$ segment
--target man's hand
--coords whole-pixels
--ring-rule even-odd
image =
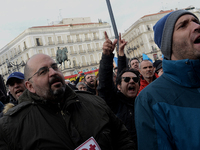
[[[106,41],[104,42],[103,46],[102,50],[103,48],[103,54],[105,55],[109,55],[113,52],[115,47],[117,43],[117,39],[116,39],[112,42],[108,37],[107,32],[104,32],[105,38]]]
[[[124,56],[124,48],[127,43],[124,39],[121,39],[121,33],[119,33],[119,50],[118,55],[120,56]]]

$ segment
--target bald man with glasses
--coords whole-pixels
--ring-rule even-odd
[[[134,120],[134,102],[138,92],[139,88],[139,71],[135,69],[130,69],[128,68],[121,71],[116,79],[116,87],[113,81],[113,60],[114,56],[113,52],[115,47],[116,47],[117,39],[116,39],[112,42],[108,37],[106,31],[105,33],[105,41],[103,45],[103,49],[102,58],[100,62],[99,75],[99,84],[98,88],[99,96],[102,97],[117,116],[117,117],[121,119],[127,128],[135,144],[135,148],[137,147],[136,144],[137,142],[135,125]],[[126,44],[125,40],[121,40],[121,34],[119,34],[119,54],[123,54],[124,56],[124,48]]]
[[[11,150],[18,149],[28,150],[43,149],[73,150],[77,148],[82,149],[84,145],[87,149],[91,148],[85,143],[89,142],[91,146],[99,149],[132,150],[134,146],[126,128],[101,98],[85,91],[73,91],[69,86],[65,84],[65,79],[60,69],[53,59],[49,56],[44,54],[36,54],[28,60],[24,70],[25,81],[25,85],[27,89],[19,98],[19,104],[8,111],[0,120],[0,145],[1,149]]]

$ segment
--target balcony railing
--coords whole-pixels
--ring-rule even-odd
[[[91,41],[91,39],[87,38],[85,38],[85,41]]]
[[[67,43],[73,43],[73,41],[71,40],[67,40]]]
[[[90,52],[94,52],[94,50],[93,49],[89,49],[86,51]]]
[[[58,44],[64,44],[64,41],[58,41]]]
[[[48,45],[54,45],[56,43],[52,42],[48,42]]]

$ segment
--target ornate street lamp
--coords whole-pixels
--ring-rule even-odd
[[[14,67],[15,68],[12,70],[16,70],[17,69],[19,73],[19,68],[25,66],[25,62],[22,60],[18,65],[17,60],[15,64],[11,62],[8,61],[10,60],[6,59],[7,66],[8,70],[8,73],[10,73],[10,68]]]
[[[127,50],[127,54],[129,54],[135,50],[136,50],[138,49],[134,46],[133,48],[128,47]],[[134,56],[135,58],[135,55]]]

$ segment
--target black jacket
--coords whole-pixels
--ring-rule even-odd
[[[79,91],[76,93],[67,86],[65,94],[66,99],[62,105],[49,104],[46,100],[40,98],[35,94],[33,94],[26,90],[20,97],[18,105],[10,109],[0,120],[0,146],[1,150],[35,150],[37,149],[72,150],[76,148],[92,136],[98,143],[102,150],[124,150],[133,149],[133,142],[131,141],[126,128],[112,112],[103,100],[99,97],[86,92]]]
[[[87,91],[91,92],[92,94],[96,95],[96,89],[94,89],[90,88],[87,84],[86,87],[87,85]]]
[[[98,90],[99,96],[103,98],[111,109],[123,122],[129,131],[133,140],[135,144],[135,146],[137,145],[137,141],[135,125],[134,114],[134,99],[127,98],[126,96],[119,91],[118,91],[113,82],[112,76],[113,72],[113,63],[112,65],[114,55],[113,54],[108,56],[103,54],[102,53],[102,58],[100,62],[99,73],[99,83]]]

